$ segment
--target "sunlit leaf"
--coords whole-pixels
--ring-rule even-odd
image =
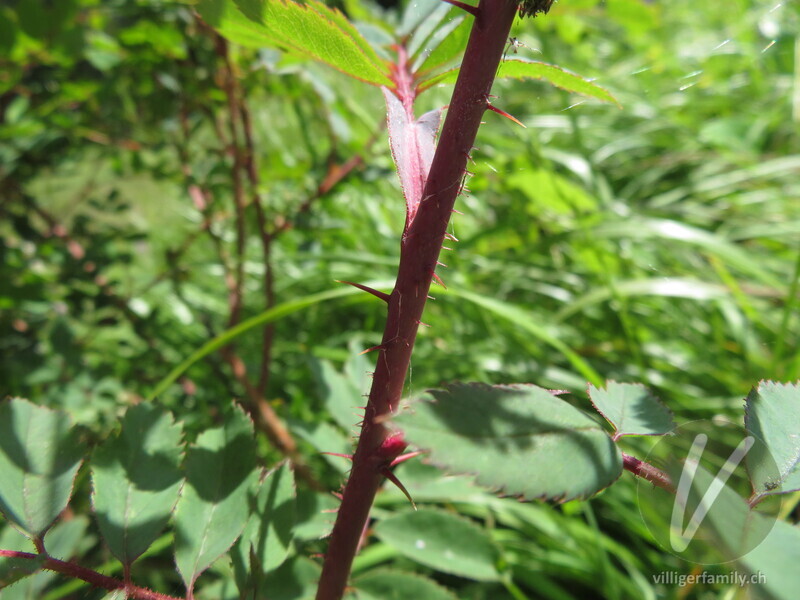
[[[267,46],[280,48],[298,56],[318,60],[348,75],[374,85],[392,85],[388,66],[354,27],[341,13],[313,0],[301,4],[288,0],[201,0],[197,8],[205,20],[232,41],[243,45],[261,47]]]
[[[615,437],[626,435],[664,435],[675,427],[671,412],[641,384],[618,383],[610,380],[603,389],[589,385],[589,395],[592,402],[599,413],[615,427]]]

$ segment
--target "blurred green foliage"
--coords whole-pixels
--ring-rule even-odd
[[[0,392],[63,408],[100,438],[108,434],[125,406],[146,396],[170,369],[230,324],[228,275],[236,270],[237,240],[232,129],[241,128],[224,92],[226,71],[234,74],[251,119],[258,185],[246,190],[242,317],[340,285],[333,280],[392,280],[396,266],[405,208],[382,127],[385,115],[380,91],[308,62],[284,59],[274,50],[225,49],[195,17],[191,3],[160,0],[10,0],[0,10]],[[592,77],[618,97],[623,109],[583,100],[537,82],[498,82],[495,103],[527,124],[525,131],[488,113],[474,153],[469,195],[462,198],[451,230],[460,241],[441,258],[449,267],[439,273],[450,288],[509,303],[590,364],[603,378],[646,383],[683,419],[715,417],[741,420],[742,398],[759,379],[796,380],[799,376],[797,299],[800,259],[800,69],[797,65],[800,23],[796,4],[742,0],[723,3],[563,0],[547,16],[516,23],[517,53]],[[637,514],[634,485],[625,479],[589,504],[515,505],[499,500],[456,503],[460,513],[491,523],[519,586],[533,597],[672,597],[676,590],[653,585],[650,573],[687,567],[652,545]],[[572,390],[585,407],[585,381],[567,357],[503,316],[457,294],[443,294],[428,307],[407,386],[412,393],[447,381],[526,382]],[[275,323],[265,396],[299,439],[315,474],[334,488],[340,472],[317,455],[312,439],[330,422],[314,372],[323,358],[341,364],[357,350],[380,343],[384,306],[350,297],[312,306]],[[217,352],[194,366],[159,399],[195,430],[209,426],[244,390]],[[398,11],[347,0],[341,5],[371,41],[389,39],[402,20]],[[253,329],[234,342],[249,374],[258,379],[264,349],[262,333]],[[439,577],[462,598],[506,598],[507,588]],[[272,293],[264,294],[265,262],[253,192],[259,195],[269,231],[277,231],[269,257]],[[327,176],[356,156],[361,163],[329,191],[318,193]],[[448,103],[449,87],[424,94],[417,112]],[[158,562],[144,570],[152,586],[177,576],[158,574]],[[690,598],[718,597],[720,587],[689,589]],[[103,562],[98,547],[81,549],[88,565]],[[374,562],[409,568],[409,559],[392,555]],[[355,569],[380,552],[380,543],[367,548]],[[267,461],[279,455],[263,443]]]

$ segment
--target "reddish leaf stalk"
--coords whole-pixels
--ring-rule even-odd
[[[339,599],[343,595],[353,560],[376,493],[384,478],[381,471],[403,452],[403,445],[391,443],[390,432],[383,423],[383,419],[397,408],[403,389],[417,332],[460,183],[484,112],[487,108],[489,93],[502,56],[518,4],[512,0],[481,0],[460,71],[417,214],[403,235],[397,280],[390,298],[388,316],[361,433],[353,459],[353,464],[330,540],[317,593],[317,600]]]
[[[42,568],[48,570],[60,573],[86,582],[97,588],[104,589],[109,591],[124,590],[127,597],[137,600],[180,600],[182,599],[157,592],[106,576],[94,571],[69,562],[56,559],[47,556],[42,564]],[[31,560],[39,559],[40,555],[26,552],[7,550],[0,550],[0,557],[4,557]]]
[[[666,490],[675,494],[675,488],[671,480],[667,474],[650,464],[622,452],[623,462],[623,467],[631,473],[652,483],[656,486]]]

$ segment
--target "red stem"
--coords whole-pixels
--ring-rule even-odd
[[[483,114],[487,107],[489,93],[518,7],[514,0],[481,0],[460,71],[417,215],[403,237],[397,280],[390,298],[388,316],[361,433],[353,459],[353,466],[332,533],[317,593],[316,600],[338,600],[343,595],[353,560],[377,490],[384,478],[380,471],[396,457],[381,452],[381,446],[390,433],[382,422],[383,418],[397,408],[403,390],[417,331],[451,214]]]

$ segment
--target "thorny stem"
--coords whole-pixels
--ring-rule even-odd
[[[353,464],[330,540],[317,593],[317,600],[338,600],[343,595],[353,560],[376,493],[384,477],[381,473],[387,458],[379,450],[390,433],[381,420],[397,408],[403,389],[418,328],[452,211],[483,114],[487,107],[489,94],[517,9],[517,3],[512,0],[481,0],[476,17],[417,215],[403,237],[397,280],[390,298],[388,315],[361,433],[353,459]]]
[[[59,573],[85,581],[95,587],[110,591],[123,590],[128,598],[139,600],[180,600],[182,599],[157,592],[103,575],[92,570],[70,562],[58,560],[45,555],[41,568]],[[6,557],[27,560],[35,560],[41,558],[43,554],[38,554],[9,550],[0,550],[0,557]]]

